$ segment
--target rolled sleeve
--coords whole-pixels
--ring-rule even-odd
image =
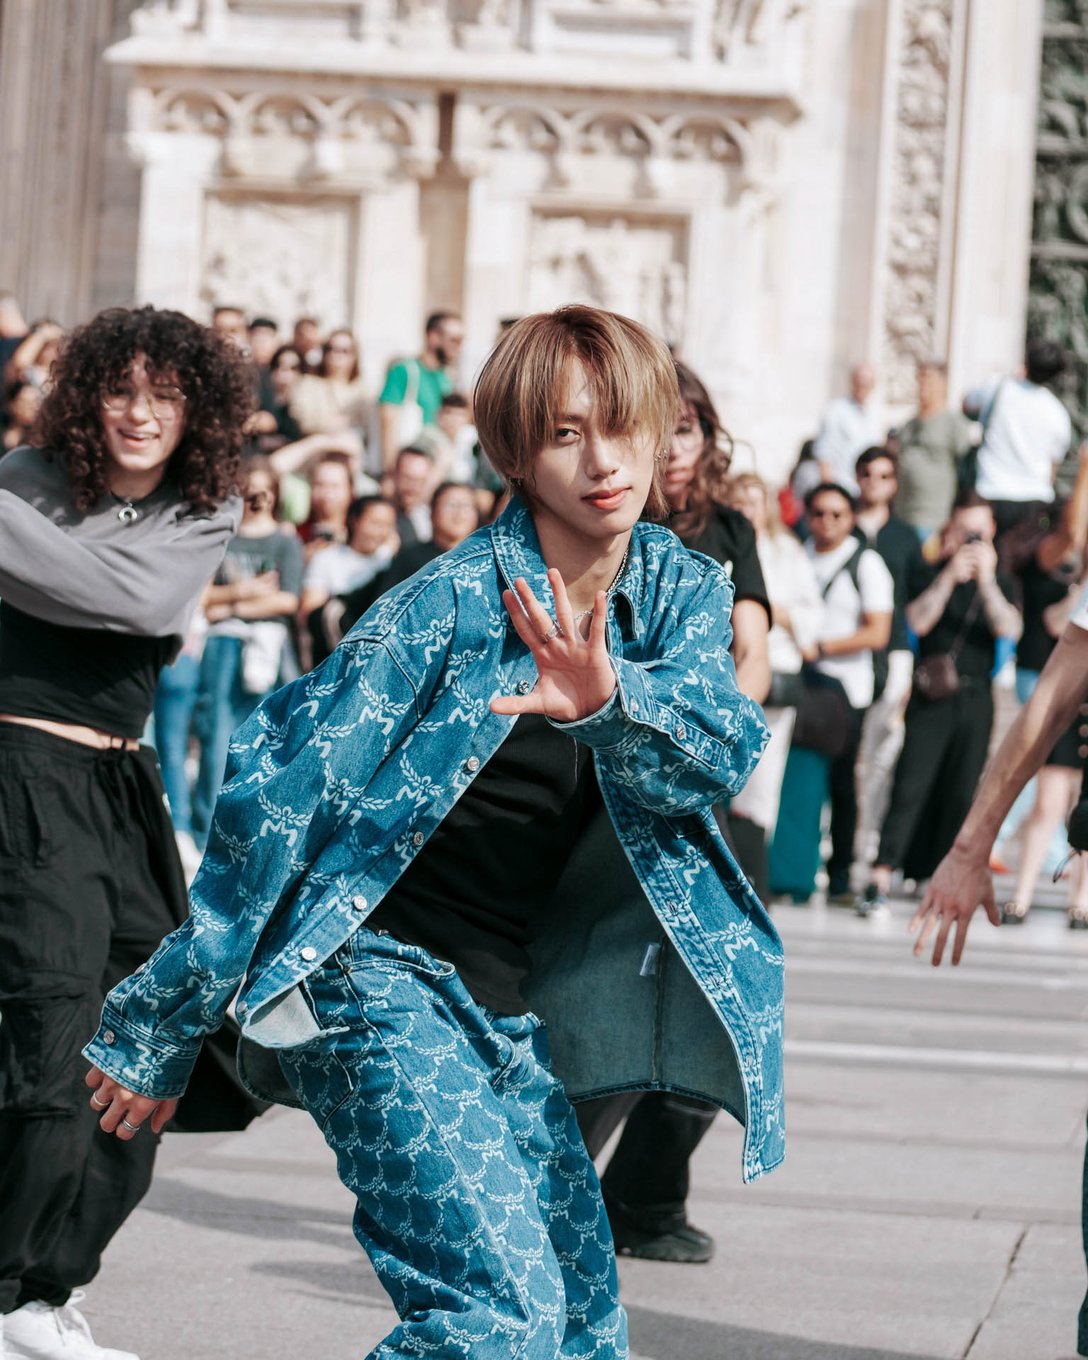
[[[102,1021],[97,1033],[82,1051],[85,1057],[103,1072],[128,1090],[150,1099],[174,1099],[184,1093],[201,1047],[201,1040],[172,1043],[160,1032],[153,1034],[128,1023],[116,1009],[107,1003],[103,1010]]]

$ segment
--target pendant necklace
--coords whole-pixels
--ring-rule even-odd
[[[118,520],[123,524],[128,525],[136,522],[140,516],[140,512],[134,504],[132,499],[119,496],[111,490],[110,494],[118,504],[116,515]]]

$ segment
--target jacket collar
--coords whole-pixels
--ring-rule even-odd
[[[520,576],[526,579],[537,598],[550,610],[554,604],[540,545],[531,513],[523,500],[515,494],[492,527],[492,539],[497,563],[507,588],[513,589],[514,580]],[[644,558],[645,536],[650,527],[639,522],[634,526],[627,561],[613,590],[613,599],[623,598],[629,607],[632,623],[639,632],[640,609],[645,587],[646,565]]]

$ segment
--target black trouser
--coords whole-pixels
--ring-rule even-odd
[[[842,891],[844,883],[848,888],[858,816],[856,770],[864,717],[867,710],[850,707],[852,725],[849,745],[844,752],[831,760],[829,771],[829,788],[831,812],[830,826],[831,850],[827,865],[830,892]]]
[[[0,722],[0,1314],[37,1299],[56,1306],[96,1274],[103,1249],[149,1186],[158,1139],[147,1129],[127,1143],[100,1131],[83,1079],[88,1068],[79,1051],[97,1029],[104,994],[148,957],[162,937],[184,918],[185,889],[154,754],[150,750],[101,752],[31,729]]]
[[[916,693],[907,706],[903,747],[895,771],[888,810],[881,831],[877,863],[904,870],[909,878],[927,878],[950,848],[966,816],[986,759],[993,716],[993,704],[989,679],[971,678],[961,681],[961,689],[949,698],[930,703]]]
[[[621,1120],[626,1116],[626,1125],[601,1180],[604,1200],[614,1227],[626,1224],[643,1232],[667,1233],[686,1224],[686,1204],[690,1183],[689,1161],[719,1111],[715,1105],[665,1092],[636,1092],[584,1102],[574,1106],[590,1156],[597,1156]]]

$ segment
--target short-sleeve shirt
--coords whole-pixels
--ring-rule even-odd
[[[925,418],[916,415],[901,429],[898,465],[898,490],[895,501],[895,516],[915,528],[933,530],[945,522],[956,494],[959,461],[970,445],[970,424],[960,412],[946,410]]]
[[[948,653],[953,646],[958,646],[956,668],[960,676],[984,680],[990,677],[995,661],[995,638],[982,608],[976,608],[970,627],[962,632],[977,593],[977,582],[959,583],[952,592],[944,611],[934,627],[919,642],[919,655],[922,660],[939,653]],[[931,564],[921,561],[912,566],[909,581],[910,601],[917,599],[935,580],[948,563],[940,562]],[[1016,586],[1010,578],[997,574],[997,585],[1010,604],[1015,602]]]
[[[710,557],[724,567],[733,584],[735,601],[750,600],[760,604],[766,611],[770,622],[771,609],[758,552],[754,529],[749,521],[738,511],[725,507],[716,507],[704,529],[696,536],[685,540],[685,545]]]
[[[383,388],[379,397],[379,403],[384,404],[400,405],[404,403],[409,389],[409,369],[413,369],[412,380],[416,385],[415,399],[423,412],[423,425],[434,424],[443,398],[452,391],[452,381],[444,368],[431,369],[416,358],[393,363],[388,370]]]
[[[891,634],[888,646],[889,651],[909,650],[909,641],[904,609],[908,601],[908,580],[910,568],[914,562],[921,559],[921,545],[915,532],[895,516],[891,516],[871,540],[866,537],[860,527],[855,530],[855,537],[877,552],[890,572],[894,588],[894,605]]]
[[[856,588],[847,565],[859,546],[856,538],[849,536],[837,549],[823,553],[817,552],[811,541],[806,546],[820,589],[824,594],[824,614],[818,640],[824,642],[845,638],[858,631],[863,615],[892,614],[894,606],[894,587],[892,577],[881,557],[872,549],[863,550],[858,563]],[[853,653],[826,657],[816,664],[820,672],[840,681],[852,706],[858,709],[867,708],[873,702],[874,686],[873,652],[867,648]]]
[[[304,563],[302,545],[294,533],[277,532],[257,537],[234,536],[230,541],[224,561],[215,578],[217,584],[229,584],[274,570],[278,572],[280,589],[297,596],[301,589]],[[212,624],[209,632],[230,632],[237,622],[229,618],[221,624]]]
[[[304,588],[325,590],[330,596],[342,595],[365,585],[390,564],[393,554],[382,549],[370,554],[359,553],[346,544],[332,544],[315,554],[306,568],[303,580]]]
[[[987,499],[1050,502],[1054,497],[1053,483],[1054,467],[1064,459],[1072,440],[1072,425],[1068,412],[1059,399],[1046,388],[1023,379],[997,379],[967,394],[968,409],[978,408],[986,427],[978,459],[977,491]]]

